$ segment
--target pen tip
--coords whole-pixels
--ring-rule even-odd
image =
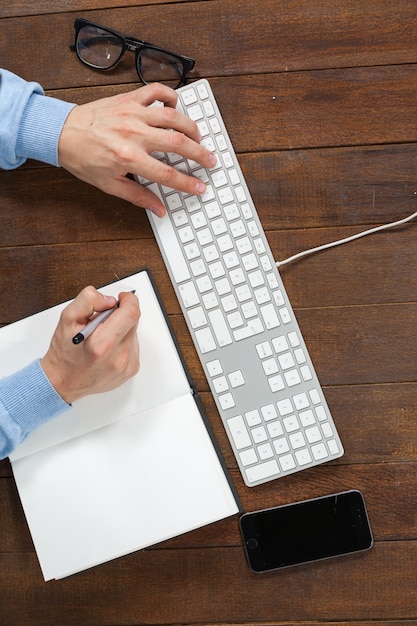
[[[83,341],[84,340],[84,336],[81,332],[74,336],[72,340],[75,345],[77,345]]]

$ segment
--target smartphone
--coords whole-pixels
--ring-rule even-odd
[[[373,538],[363,496],[358,490],[351,490],[322,497],[244,514],[240,519],[240,526],[249,565],[254,572],[263,572],[285,567],[301,564],[369,549],[373,544]]]

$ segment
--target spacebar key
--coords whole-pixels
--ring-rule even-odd
[[[183,251],[178,241],[175,231],[168,214],[161,218],[157,217],[155,214],[148,210],[147,212],[153,228],[160,242],[161,252],[166,256],[169,267],[173,275],[175,282],[179,283],[190,278],[190,273],[187,264],[185,260]],[[147,187],[149,189],[162,199],[158,186],[156,184],[152,184]]]

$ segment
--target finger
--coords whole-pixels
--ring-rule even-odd
[[[72,302],[66,307],[62,313],[63,322],[74,324],[72,325],[84,325],[91,317],[96,312],[100,312],[115,307],[117,300],[112,296],[106,296],[99,292],[92,286],[88,286],[82,290]]]
[[[143,113],[143,119],[148,125],[156,128],[160,128],[174,130],[184,134],[198,143],[201,141],[201,135],[197,124],[190,118],[186,116],[181,112],[175,109],[167,107],[147,107]]]
[[[102,187],[102,190],[109,194],[120,198],[138,207],[150,210],[159,217],[163,217],[166,211],[165,206],[161,200],[153,193],[148,189],[145,188],[137,182],[123,176],[107,181],[106,185]],[[141,167],[141,174],[143,174],[143,170]]]
[[[116,343],[121,342],[126,338],[131,337],[130,332],[136,332],[140,317],[140,309],[137,297],[132,293],[123,292],[119,294],[119,305],[112,315],[95,330],[94,334],[97,341],[105,337],[108,342]]]
[[[198,178],[191,176],[180,171],[161,161],[156,161],[152,156],[142,157],[140,168],[140,175],[148,179],[170,188],[193,195],[202,195],[206,190],[206,184]],[[133,173],[136,173],[134,164],[132,169]]]
[[[163,102],[166,106],[175,108],[178,98],[176,92],[171,88],[165,85],[158,83],[152,83],[130,92],[131,97],[140,104],[144,106],[149,106],[157,100]]]
[[[155,151],[162,152],[172,152],[190,160],[194,160],[204,167],[209,168],[213,167],[217,163],[217,158],[211,151],[199,144],[200,137],[198,133],[197,141],[184,132],[177,130],[169,130],[153,127],[147,123],[150,130],[148,134],[144,139],[146,149],[149,154]]]

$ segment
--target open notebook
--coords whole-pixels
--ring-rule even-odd
[[[148,273],[143,271],[102,289],[104,293],[117,296],[120,292],[135,289],[140,302],[141,318],[138,331],[141,355],[141,369],[135,377],[116,390],[82,399],[67,412],[34,431],[10,457],[17,486],[45,580],[64,577],[237,513],[240,509],[237,497],[208,429],[198,401],[184,367]],[[8,375],[45,353],[63,304],[0,329],[0,376]]]

